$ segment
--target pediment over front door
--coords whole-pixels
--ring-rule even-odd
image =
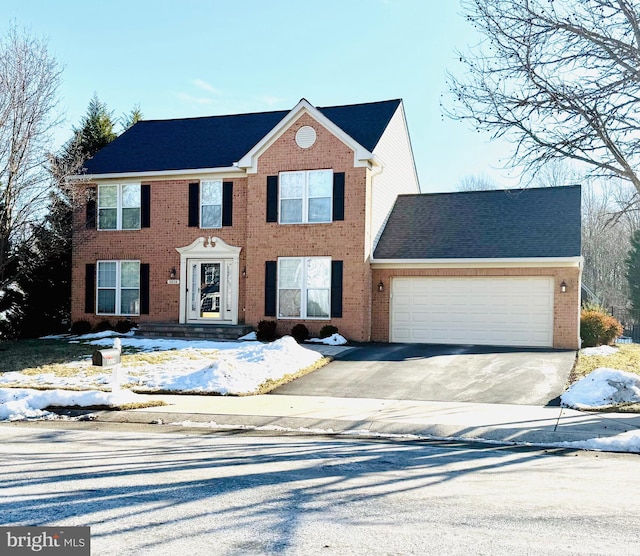
[[[207,237],[200,237],[193,241],[190,245],[176,249],[181,255],[190,258],[206,258],[210,257],[223,258],[239,258],[240,252],[242,248],[230,245],[220,238],[212,235]]]

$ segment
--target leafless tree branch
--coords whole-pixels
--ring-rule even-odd
[[[640,108],[640,4],[627,0],[569,0],[562,2],[543,0],[463,0],[463,7],[468,21],[480,31],[483,40],[460,58],[466,68],[460,77],[450,74],[448,79],[453,101],[446,111],[453,118],[471,122],[475,128],[512,141],[514,145],[512,163],[523,167],[532,174],[553,160],[572,159],[590,168],[592,176],[616,177],[630,183],[640,192]]]
[[[13,24],[5,37],[0,38],[0,289],[15,277],[15,250],[11,247],[29,238],[34,222],[42,218],[46,209],[50,184],[48,180],[46,151],[48,150],[51,130],[59,123],[55,116],[57,93],[62,71],[61,67],[49,53],[45,40],[33,36]]]

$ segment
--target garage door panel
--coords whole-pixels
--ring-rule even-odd
[[[482,278],[460,277],[443,278],[399,277],[392,280],[391,319],[391,341],[398,342],[447,343],[466,343],[488,345],[513,345],[550,347],[553,342],[553,280],[548,277],[500,277]]]

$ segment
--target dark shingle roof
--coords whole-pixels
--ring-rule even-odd
[[[88,174],[159,171],[187,169],[229,167],[249,151],[287,115],[290,111],[276,111],[259,113],[167,120],[140,121],[84,164]],[[318,110],[369,151],[375,147],[401,100],[392,100],[365,104],[318,108]]]
[[[465,192],[436,194],[404,195],[398,197],[374,253],[375,259],[426,259],[550,257],[572,257],[581,255],[581,186],[567,186],[518,190]]]

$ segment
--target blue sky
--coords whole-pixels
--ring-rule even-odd
[[[316,107],[403,98],[422,190],[426,192],[450,191],[463,176],[483,174],[506,186],[514,184],[504,171],[498,170],[510,153],[509,147],[441,115],[440,98],[446,91],[445,73],[463,71],[455,51],[478,40],[460,12],[458,0],[140,0],[97,2],[69,0],[3,0],[3,31],[11,20],[48,39],[50,52],[65,66],[60,100],[66,120],[55,137],[60,143],[70,136],[71,127],[78,124],[94,91],[118,116],[139,103],[146,120],[289,109],[303,96]]]

